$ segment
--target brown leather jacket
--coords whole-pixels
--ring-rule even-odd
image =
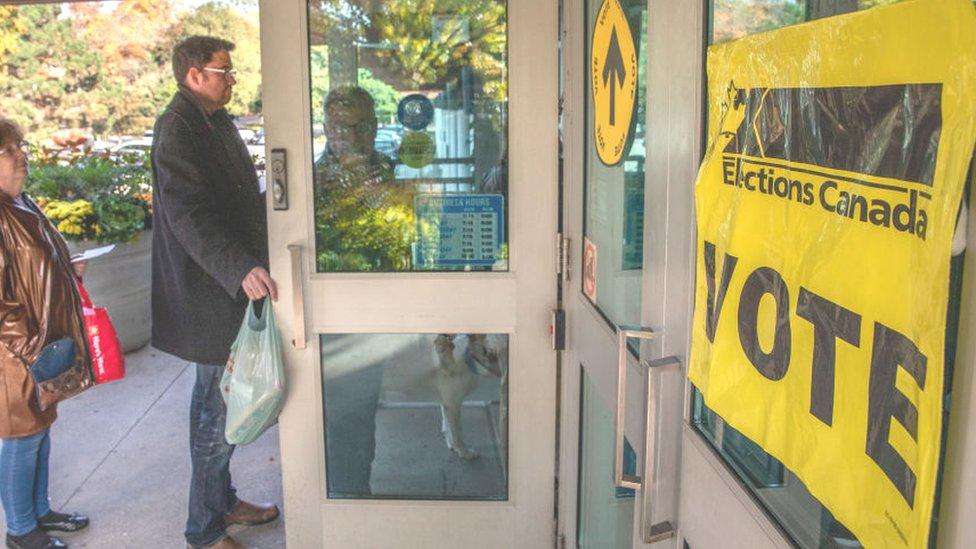
[[[25,201],[35,214],[18,208],[9,196],[0,192],[0,347],[0,438],[20,437],[37,433],[50,426],[56,418],[56,402],[87,389],[93,382],[79,294],[76,286],[68,249],[62,237],[33,201],[25,196]],[[44,383],[38,391],[28,369],[46,343],[72,336],[78,349],[73,367],[59,377]]]

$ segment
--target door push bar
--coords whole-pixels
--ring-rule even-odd
[[[292,342],[295,348],[300,349],[306,349],[306,330],[305,321],[303,285],[303,269],[302,258],[303,248],[301,244],[291,244],[287,246],[290,253],[291,261],[292,303],[294,319],[293,327],[295,336]]]
[[[672,356],[653,361],[640,363],[647,368],[647,396],[645,425],[643,476],[627,475],[623,471],[624,429],[626,392],[627,340],[631,338],[652,339],[658,335],[648,328],[622,329],[618,332],[618,373],[615,430],[614,482],[617,487],[641,491],[641,536],[644,543],[651,543],[673,537],[676,530],[677,493],[680,452],[682,389],[682,373],[679,359]]]

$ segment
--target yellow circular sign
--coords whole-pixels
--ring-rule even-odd
[[[636,95],[637,65],[635,46],[628,22],[618,0],[604,0],[597,14],[592,36],[591,51],[591,82],[594,105],[594,137],[598,156],[603,163],[610,166],[616,165],[624,156],[632,125]]]

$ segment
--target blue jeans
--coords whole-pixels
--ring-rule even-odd
[[[188,515],[185,534],[186,541],[192,545],[210,545],[225,536],[224,517],[237,503],[236,491],[232,484],[229,465],[235,446],[227,443],[225,438],[226,408],[219,385],[224,369],[223,365],[196,364],[196,380],[192,397],[190,413],[190,442],[192,469]]]
[[[50,510],[48,498],[48,481],[50,446],[49,428],[39,433],[23,437],[3,439],[0,451],[0,497],[6,519],[8,533],[19,536],[26,534],[37,528],[37,518],[46,515]]]

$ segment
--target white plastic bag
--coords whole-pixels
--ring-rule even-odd
[[[232,444],[249,444],[275,422],[283,404],[285,385],[281,338],[275,319],[271,300],[264,299],[263,315],[260,319],[255,314],[253,301],[249,303],[241,328],[231,348],[231,353],[220,384],[223,397],[227,407],[225,435],[227,441]]]

